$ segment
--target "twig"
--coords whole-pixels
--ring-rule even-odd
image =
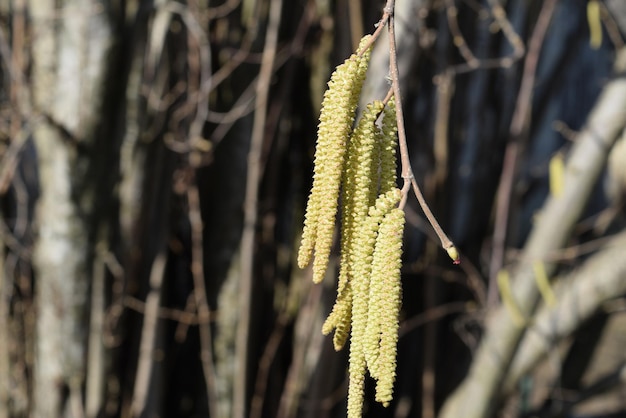
[[[498,296],[496,281],[496,276],[503,266],[511,198],[513,185],[517,168],[517,161],[524,132],[529,122],[536,70],[542,44],[544,39],[556,5],[557,0],[548,0],[544,3],[529,43],[527,56],[524,65],[523,75],[517,102],[510,128],[510,142],[506,149],[504,158],[503,167],[497,194],[495,221],[493,239],[493,246],[489,274],[488,304],[492,305],[497,302]]]
[[[193,72],[198,73],[199,85],[196,90],[200,94],[196,95],[193,105],[195,108],[195,114],[190,126],[188,134],[190,145],[200,147],[202,132],[209,111],[208,100],[212,87],[212,81],[210,73],[211,67],[209,42],[206,35],[195,16],[189,8],[179,3],[168,2],[165,7],[168,12],[177,14],[181,17],[188,31],[188,43],[192,46],[196,47],[193,55],[191,47],[188,61]],[[197,80],[190,80],[194,82]]]
[[[363,19],[362,0],[349,0],[348,3],[349,23],[350,27],[350,32],[352,40],[353,49],[356,49],[358,47],[359,41],[363,32]]]
[[[624,47],[624,40],[621,34],[620,28],[618,24],[605,3],[602,1],[598,1],[601,13],[602,22],[604,23],[609,38],[615,47],[615,49],[620,49]]]
[[[262,414],[264,401],[266,397],[266,392],[268,384],[271,366],[285,334],[285,330],[290,318],[287,312],[284,311],[279,314],[274,327],[266,345],[263,353],[259,362],[258,372],[255,384],[254,394],[252,399],[250,411],[250,418],[261,418]]]
[[[458,13],[458,9],[455,5],[453,0],[446,0],[446,12],[449,30],[452,34],[453,42],[458,49],[459,52],[465,60],[468,66],[473,69],[477,68],[479,65],[479,61],[472,52],[468,46],[462,33],[459,26],[457,17]]]
[[[211,20],[212,19],[218,19],[226,16],[238,7],[242,0],[226,0],[223,4],[207,9],[207,19]]]
[[[435,306],[428,310],[412,317],[401,323],[399,331],[400,338],[404,337],[415,329],[428,323],[439,320],[449,315],[460,313],[468,313],[476,310],[476,307],[466,302],[452,302],[445,304]]]
[[[176,329],[174,333],[174,341],[181,343],[187,338],[187,333],[190,325],[190,321],[183,321],[183,318],[188,318],[191,320],[197,321],[198,319],[196,314],[197,310],[194,294],[188,295],[184,310],[185,311],[178,311],[174,309],[172,313],[176,312],[182,314],[178,323]],[[208,324],[203,324],[206,326],[211,326]]]
[[[421,380],[422,386],[418,396],[421,398],[421,416],[424,418],[435,418],[435,402],[436,382],[437,378],[435,370],[437,361],[437,347],[438,343],[437,334],[437,325],[432,322],[428,322],[421,333],[424,340],[423,347],[423,365],[421,375]],[[425,310],[430,311],[437,304],[436,283],[432,276],[426,280],[423,289],[423,293],[422,297]]]
[[[435,231],[441,242],[441,246],[446,250],[454,248],[454,245],[444,232],[435,218],[423,196],[413,174],[410,161],[405,130],[397,62],[397,56],[395,36],[395,24],[393,12],[395,4],[395,0],[388,0],[384,10],[385,15],[388,16],[389,46],[390,61],[389,68],[395,99],[398,130],[398,136],[402,171],[401,175],[404,181],[402,189],[402,199],[400,203],[401,209],[405,206],[409,190],[412,186],[418,201],[425,215]]]
[[[217,396],[215,370],[214,371],[211,327],[207,323],[210,319],[210,310],[207,299],[205,284],[204,266],[203,227],[200,211],[200,203],[198,189],[195,179],[189,186],[187,192],[187,196],[189,207],[189,218],[191,229],[191,236],[192,246],[191,253],[192,257],[191,264],[191,268],[194,284],[193,294],[195,295],[195,302],[198,314],[200,342],[201,351],[200,355],[206,386],[208,407],[210,416],[217,416]]]
[[[238,365],[233,385],[233,417],[238,418],[244,418],[247,414],[248,361],[251,311],[252,289],[254,260],[258,203],[258,192],[260,184],[261,170],[262,147],[265,134],[265,126],[270,85],[275,63],[283,0],[275,0],[270,3],[270,7],[261,67],[259,71],[259,81],[257,85],[257,92],[253,125],[248,160],[244,206],[244,225],[241,241],[241,275],[239,287],[239,305],[240,315],[237,329],[235,354]]]
[[[524,44],[521,38],[513,28],[506,16],[506,12],[498,0],[488,0],[488,2],[491,6],[492,10],[492,15],[502,31],[504,35],[513,47],[514,51],[511,57],[503,58],[509,60],[511,65],[516,60],[524,56],[525,49]],[[508,66],[505,62],[503,65]]]
[[[98,241],[96,245],[95,258],[93,262],[93,274],[91,284],[90,313],[89,324],[89,338],[87,346],[87,359],[85,391],[85,414],[89,417],[98,417],[98,411],[103,407],[105,375],[105,353],[102,334],[104,321],[106,292],[106,266],[104,260],[106,242],[105,237],[106,227],[99,231]]]
[[[185,326],[199,325],[202,326],[208,326],[217,319],[217,311],[210,311],[208,318],[200,319],[194,310],[196,310],[195,303],[191,297],[189,302],[184,310],[176,309],[172,308],[160,307],[158,314],[159,319],[171,320]],[[124,307],[144,315],[146,309],[145,302],[130,295],[125,295],[122,303]],[[185,333],[177,330],[175,334]]]
[[[321,320],[323,290],[322,286],[313,285],[310,277],[306,280],[297,273],[292,280],[298,280],[305,283],[300,291],[301,297],[300,308],[294,322],[293,350],[292,359],[287,372],[283,390],[280,398],[278,410],[276,414],[276,418],[287,418],[295,416],[299,406],[306,410],[306,405],[302,400],[302,391],[306,384],[311,381],[314,372],[313,365],[319,364],[325,339],[320,332],[311,332],[311,325]],[[325,402],[316,399],[315,407]],[[345,385],[341,397],[346,396]]]
[[[138,358],[138,362],[133,393],[131,409],[133,416],[151,415],[145,410],[150,406],[147,404],[153,366],[153,356],[157,339],[158,317],[157,313],[161,300],[161,290],[167,258],[165,250],[161,249],[158,253],[153,261],[149,280],[150,290],[146,298],[146,306],[142,329]]]
[[[258,76],[253,79],[228,112],[218,121],[220,122],[211,135],[211,141],[215,147],[221,142],[232,127],[235,122],[248,113],[248,107],[243,105],[248,101],[248,96],[253,97],[255,92],[259,78]],[[277,70],[287,63],[292,56],[301,53],[303,44],[307,33],[306,29],[307,25],[303,24],[300,28],[290,44],[278,51],[274,65],[274,70]],[[213,89],[218,82],[222,82],[229,74],[223,75],[221,79],[216,80],[220,68],[211,79]],[[210,112],[207,116],[208,121],[217,116],[215,112]],[[307,20],[310,20],[312,12],[307,11]],[[250,109],[255,109],[251,105]]]
[[[502,31],[504,36],[513,48],[513,52],[509,55],[497,58],[478,59],[467,44],[460,30],[457,17],[458,11],[452,0],[446,0],[446,11],[449,29],[453,37],[453,43],[458,49],[461,56],[465,59],[464,63],[452,66],[448,70],[456,74],[460,74],[474,71],[480,69],[509,68],[524,55],[525,49],[523,41],[515,31],[506,16],[506,12],[496,0],[488,0],[491,6],[490,13]],[[475,9],[479,14],[483,14],[483,9],[477,9],[481,6],[471,7]]]
[[[380,35],[387,24],[390,17],[393,13],[395,0],[388,0],[383,12],[382,16],[378,23],[375,25],[376,29],[372,34],[368,42],[364,45],[362,49],[358,51],[358,55],[362,55],[369,47],[373,45]]]
[[[436,77],[437,95],[437,100],[434,132],[433,153],[435,160],[434,186],[442,186],[446,180],[447,174],[449,153],[448,140],[448,134],[450,118],[451,102],[454,93],[455,85],[455,79],[453,71],[446,71]]]

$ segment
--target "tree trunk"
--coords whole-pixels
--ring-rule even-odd
[[[85,377],[85,347],[88,325],[86,321],[89,281],[88,271],[90,219],[96,192],[91,184],[85,180],[86,168],[89,163],[85,150],[92,146],[101,109],[103,79],[107,70],[106,61],[111,39],[111,27],[103,10],[105,3],[69,0],[60,3],[53,1],[36,1],[30,3],[33,33],[32,50],[33,64],[32,77],[33,109],[39,116],[33,131],[33,137],[37,151],[41,193],[37,207],[36,217],[38,237],[34,247],[33,266],[37,278],[36,297],[37,317],[35,371],[33,382],[34,416],[42,417],[51,415],[83,416],[81,392]]]

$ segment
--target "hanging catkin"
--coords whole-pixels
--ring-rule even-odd
[[[302,241],[298,256],[298,264],[302,269],[309,264],[314,250],[313,280],[317,283],[321,281],[327,268],[335,223],[340,182],[344,165],[345,150],[354,120],[356,107],[367,69],[370,54],[369,50],[360,55],[354,54],[335,70],[331,77],[322,104],[314,165],[313,185],[307,204]],[[365,36],[360,43],[361,47],[365,45],[369,37]]]

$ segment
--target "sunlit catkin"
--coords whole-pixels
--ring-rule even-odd
[[[351,284],[348,282],[338,294],[335,303],[331,312],[322,326],[322,334],[327,335],[334,330],[333,343],[335,350],[338,351],[342,349],[350,334],[352,314],[352,306],[353,298]]]
[[[367,106],[353,131],[355,112],[368,64],[370,35],[362,39],[357,51],[334,71],[324,96],[320,117],[314,165],[313,186],[307,203],[302,241],[298,256],[298,264],[302,269],[313,261],[313,281],[319,283],[326,273],[332,244],[340,189],[342,206],[341,211],[340,268],[336,301],[322,328],[325,335],[334,330],[333,347],[339,351],[350,337],[348,405],[348,418],[358,418],[362,416],[365,377],[368,370],[376,382],[376,400],[387,406],[391,400],[396,372],[396,349],[398,338],[398,318],[401,301],[400,271],[404,213],[398,206],[403,193],[397,188],[396,161],[397,127],[395,102],[392,98],[386,105],[377,100]],[[375,123],[382,112],[382,123]]]
[[[371,375],[377,380],[376,391],[376,400],[386,406],[391,402],[396,372],[396,359],[399,321],[398,317],[401,304],[401,282],[400,278],[403,230],[405,222],[404,212],[400,208],[395,208],[385,215],[379,228],[372,263],[368,312],[368,320],[364,338],[367,363]]]
[[[354,242],[354,232],[366,216],[369,206],[375,202],[370,202],[370,195],[378,190],[377,174],[373,162],[375,156],[374,152],[377,140],[377,131],[376,120],[383,108],[383,102],[375,101],[367,106],[350,139],[347,152],[345,169],[342,180],[343,197],[342,204],[341,257],[338,291],[339,293],[349,279]]]
[[[353,125],[356,107],[366,72],[370,54],[369,50],[361,55],[354,54],[338,67],[332,75],[323,99],[319,125],[314,168],[313,184],[307,205],[302,241],[298,256],[298,265],[302,268],[309,264],[314,250],[313,281],[321,282],[327,268],[335,222],[340,182],[344,165],[344,159],[347,142]],[[366,41],[367,36],[361,42],[362,47]]]
[[[370,207],[367,218],[363,222],[356,233],[354,265],[354,273],[352,282],[353,290],[352,321],[350,352],[348,402],[348,418],[361,417],[363,398],[363,391],[366,368],[365,349],[365,335],[368,318],[368,301],[370,292],[369,285],[374,252],[379,226],[383,219],[385,214],[391,211],[399,202],[401,195],[400,189],[394,189],[376,199],[376,206]]]
[[[396,171],[396,155],[397,133],[396,108],[393,96],[385,107],[382,120],[382,138],[380,148],[380,193],[384,193],[396,187],[397,176]]]
[[[377,131],[376,120],[383,108],[383,102],[376,101],[367,106],[350,138],[342,180],[342,191],[341,261],[336,303],[323,328],[323,333],[328,333],[335,326],[334,345],[336,350],[341,349],[345,343],[350,327],[352,295],[351,287],[347,289],[352,273],[353,248],[355,239],[355,231],[366,217],[369,205],[369,195],[378,188],[378,183],[372,162],[374,157],[374,150],[377,139]],[[345,303],[349,297],[350,305]]]

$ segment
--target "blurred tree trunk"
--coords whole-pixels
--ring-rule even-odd
[[[98,1],[30,1],[28,10],[32,20],[32,110],[40,115],[33,131],[33,137],[37,151],[41,193],[37,208],[36,218],[38,238],[34,244],[33,268],[37,278],[35,291],[36,299],[35,371],[33,379],[33,415],[43,417],[53,415],[79,416],[82,412],[82,389],[85,377],[85,345],[88,326],[86,320],[89,283],[88,263],[89,251],[89,237],[96,193],[94,178],[86,177],[90,161],[87,152],[93,146],[102,111],[103,86],[112,33],[110,22],[101,10],[107,5]]]

